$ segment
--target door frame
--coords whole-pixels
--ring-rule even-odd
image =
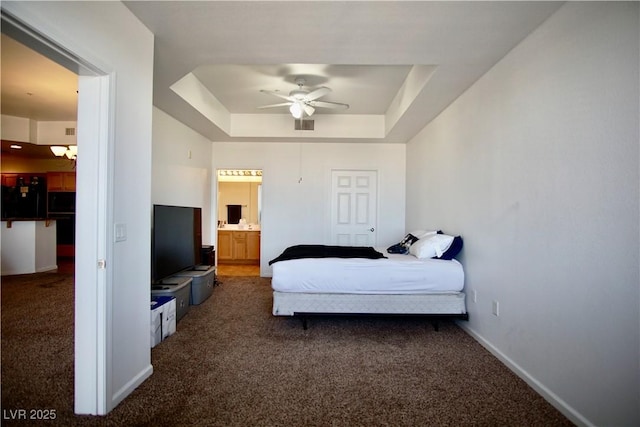
[[[114,76],[105,75],[97,77],[80,77],[79,85],[78,139],[87,142],[91,140],[95,143],[79,146],[79,158],[77,170],[77,193],[76,234],[83,237],[76,241],[75,339],[75,390],[74,409],[76,413],[104,415],[111,411],[114,405],[111,380],[112,366],[111,354],[112,342],[112,269],[107,267],[106,262],[113,259],[113,232],[107,225],[113,223],[112,194],[113,172],[112,153],[113,149],[112,130]],[[82,286],[93,282],[96,286]],[[91,149],[85,149],[87,145],[91,145]]]
[[[214,181],[215,185],[211,186],[215,188],[215,201],[212,205],[212,223],[215,227],[215,236],[214,240],[217,247],[215,258],[216,265],[219,264],[218,259],[220,250],[218,231],[218,227],[220,204],[220,188],[219,171],[226,170],[253,170],[260,171],[261,180],[258,186],[258,192],[257,196],[258,210],[257,217],[260,228],[260,242],[262,243],[262,238],[263,227],[261,215],[262,213],[263,199],[264,168],[260,166],[261,167],[218,167],[213,168]],[[262,245],[260,243],[260,275],[262,275]],[[225,182],[232,182],[230,181],[222,181]]]
[[[74,327],[74,410],[77,414],[104,415],[112,409],[111,390],[111,318],[112,308],[110,294],[112,283],[112,273],[105,268],[105,260],[112,259],[112,231],[107,225],[112,220],[113,200],[113,124],[115,92],[114,75],[105,73],[98,67],[73,53],[44,34],[37,23],[41,21],[22,8],[19,3],[3,4],[1,12],[3,31],[30,48],[79,75],[77,136],[78,156],[76,174],[77,181],[76,198],[76,225]],[[28,24],[17,16],[23,16],[36,24]]]

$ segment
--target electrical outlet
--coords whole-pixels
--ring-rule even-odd
[[[474,289],[472,292],[472,299],[475,304],[477,301],[477,290]]]
[[[495,300],[493,300],[492,305],[492,311],[495,316],[499,316],[499,302]]]

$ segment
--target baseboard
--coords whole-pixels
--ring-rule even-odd
[[[595,427],[595,425],[588,420],[562,399],[550,390],[516,363],[499,350],[483,337],[470,327],[467,322],[457,322],[457,324],[504,364],[519,377],[522,379],[538,393],[572,422],[578,426]]]
[[[30,269],[26,271],[22,270],[2,269],[1,276],[23,275],[27,274],[31,274],[43,272],[51,270],[57,269],[57,264],[56,266],[50,267],[44,267],[37,269],[34,268],[33,270]]]
[[[32,272],[28,272],[20,271],[3,269],[1,273],[1,276],[8,276],[24,274],[29,274]]]
[[[152,375],[153,371],[153,367],[150,363],[149,365],[133,378],[119,390],[114,394],[112,399],[110,411],[114,408],[148,378]]]
[[[55,270],[58,268],[57,264],[52,265],[38,268],[36,270],[37,273],[49,271]]]

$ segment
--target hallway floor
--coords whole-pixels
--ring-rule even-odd
[[[216,274],[219,276],[260,276],[260,265],[249,265],[227,264],[219,264],[216,269]]]

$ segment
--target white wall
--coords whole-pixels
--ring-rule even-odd
[[[37,122],[28,118],[4,115],[0,115],[0,133],[3,140],[22,142],[37,143]]]
[[[91,352],[95,348],[90,344],[78,346],[78,328],[83,326],[81,318],[76,321],[76,369],[80,360],[88,363],[106,362],[106,386],[91,383],[99,378],[86,378],[76,372],[76,392],[79,382],[92,391],[101,390],[94,399],[83,397],[88,408],[105,398],[107,411],[114,406],[152,372],[149,340],[150,248],[151,152],[153,61],[153,35],[121,2],[3,2],[2,6],[23,22],[85,62],[111,76],[112,86],[109,95],[112,105],[109,130],[112,151],[108,154],[113,181],[96,183],[100,188],[87,192],[85,177],[94,183],[96,166],[83,161],[81,133],[82,122],[78,122],[79,157],[78,162],[78,224],[81,208],[90,213],[94,212],[89,199],[106,187],[109,193],[109,203],[99,216],[106,215],[106,230],[96,230],[94,235],[80,233],[76,237],[77,244],[95,248],[99,246],[98,236],[106,235],[106,252],[109,287],[105,293],[107,302],[100,300],[87,311],[96,316],[95,311],[106,307],[108,311],[103,316],[108,325],[107,331],[94,331],[93,344],[105,335],[106,361]],[[76,257],[76,308],[89,306],[96,295],[97,282],[85,278],[98,275],[97,259],[86,260],[83,253]],[[127,232],[126,240],[115,244],[110,239],[115,223],[125,224]],[[84,141],[87,154],[96,152],[87,146],[91,141]],[[83,96],[81,92],[79,99],[80,110]],[[76,406],[81,393],[76,393]]]
[[[55,220],[47,222],[45,221],[37,221],[35,225],[35,271],[38,272],[49,271],[57,268],[56,243],[56,239],[57,233]]]
[[[211,238],[211,195],[212,191],[211,176],[211,142],[154,106],[153,113],[152,186],[152,204],[161,204],[202,208],[202,233],[204,245],[214,244]]]
[[[580,3],[568,3],[519,45],[407,145],[407,228],[430,227],[461,234],[466,242],[461,259],[466,270],[467,301],[470,318],[467,329],[579,425],[640,425],[639,200],[639,3]],[[499,317],[492,314],[492,300],[500,301]],[[477,303],[468,297],[476,291]]]
[[[74,121],[37,121],[37,144],[48,145],[75,145],[77,142],[76,134],[68,135],[66,133],[67,128],[74,129],[75,132],[78,123]]]
[[[56,221],[49,222],[43,221],[13,221],[10,228],[7,221],[2,221],[0,232],[1,239],[0,252],[1,263],[0,274],[6,275],[29,274],[57,269],[56,258]]]
[[[71,128],[75,129],[78,123],[74,121],[37,121],[27,118],[5,115],[1,115],[1,122],[0,131],[3,140],[32,143],[42,145],[75,145],[77,141],[75,133],[72,135],[66,135],[66,129]]]
[[[261,275],[270,277],[272,272],[267,262],[274,258],[290,245],[310,243],[322,244],[330,241],[330,198],[332,169],[378,170],[378,201],[380,208],[378,220],[378,246],[387,246],[398,241],[404,236],[405,182],[405,146],[389,144],[324,143],[213,143],[213,171],[220,169],[263,169],[261,237]]]

